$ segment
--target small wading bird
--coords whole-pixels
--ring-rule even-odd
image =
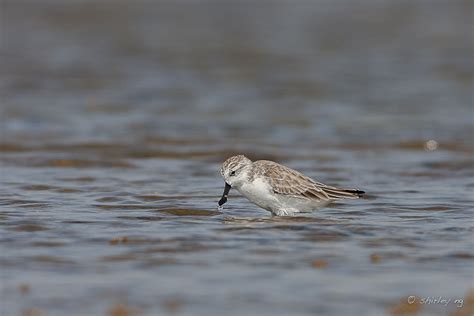
[[[353,189],[342,189],[329,186],[315,181],[292,169],[274,162],[273,161],[261,160],[253,162],[242,154],[228,158],[223,164],[220,171],[225,181],[225,188],[222,197],[218,203],[220,209],[227,201],[227,197],[229,192],[232,187],[236,189],[250,201],[277,216],[287,216],[294,215],[298,213],[309,212],[319,209],[334,201],[344,199],[356,199],[362,196],[366,192]]]

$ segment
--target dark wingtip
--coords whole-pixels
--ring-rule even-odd
[[[358,196],[358,197],[362,197],[365,193],[365,191],[359,190],[345,190],[345,192],[351,193]]]

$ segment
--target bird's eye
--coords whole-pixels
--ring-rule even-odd
[[[234,176],[235,175],[235,171],[232,171],[230,174],[230,176]]]

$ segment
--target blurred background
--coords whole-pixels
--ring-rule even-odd
[[[472,198],[474,168],[473,55],[473,2],[468,0],[352,1],[346,0],[248,1],[2,0],[0,6],[1,63],[0,72],[0,233],[1,315],[222,315],[402,315],[407,311],[416,315],[468,315],[474,308]],[[332,207],[303,219],[275,219],[233,192],[223,214],[215,206],[224,186],[218,171],[222,162],[237,152],[255,159],[273,159],[328,184],[365,189],[369,193],[366,199]],[[465,305],[406,304],[409,295],[465,299]]]

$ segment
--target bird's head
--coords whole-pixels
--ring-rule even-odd
[[[220,170],[220,172],[225,181],[225,187],[223,195],[219,202],[219,206],[222,206],[227,200],[227,196],[230,190],[233,185],[238,185],[244,180],[247,167],[251,165],[252,161],[248,158],[243,155],[237,155],[229,158],[224,162]]]

